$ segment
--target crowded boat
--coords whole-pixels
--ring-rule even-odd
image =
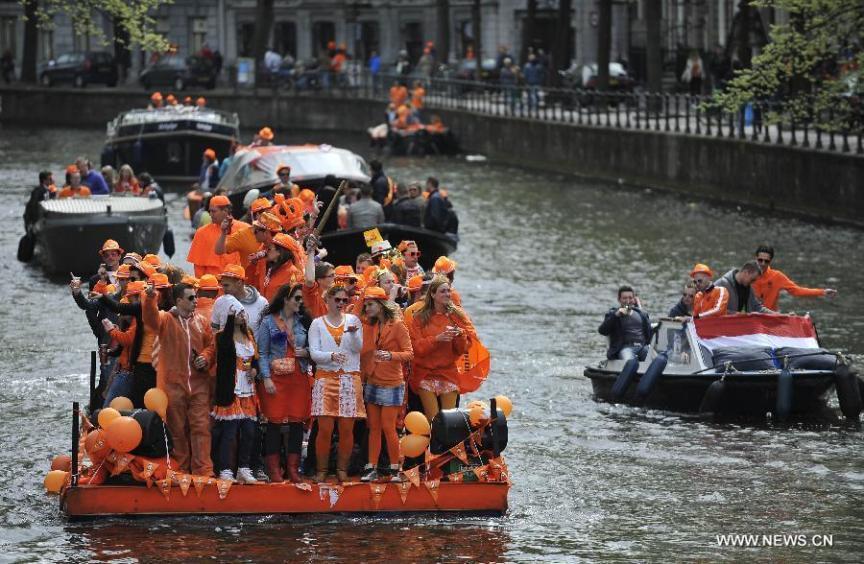
[[[426,89],[422,81],[416,80],[411,85],[410,92],[407,84],[397,81],[393,83],[388,92],[389,102],[386,109],[384,122],[367,129],[372,147],[383,149],[394,155],[451,155],[459,152],[458,140],[452,131],[443,122],[438,114],[430,114],[425,106]]]
[[[694,412],[712,416],[770,417],[780,423],[790,418],[825,414],[827,395],[834,389],[844,418],[857,422],[861,411],[864,384],[848,357],[821,347],[814,321],[809,314],[781,313],[778,306],[781,292],[796,297],[835,297],[836,289],[802,287],[772,265],[776,252],[771,245],[759,245],[751,259],[719,276],[707,264],[698,263],[689,271],[689,279],[682,285],[681,300],[656,322],[652,322],[633,286],[621,285],[617,292],[617,304],[608,310],[597,331],[609,340],[605,359],[586,367],[596,399],[679,412]]]
[[[366,251],[346,261],[328,262],[340,253],[322,235],[323,226],[334,216],[349,182],[343,180],[326,206],[315,192],[309,200],[286,179],[285,189],[260,190],[239,214],[231,197],[216,190],[203,201],[187,258],[190,273],[142,248],[107,239],[91,250],[101,264],[90,281],[74,275],[69,284],[71,297],[96,338],[89,404],[75,409],[71,455],[57,455],[45,480],[46,490],[61,494],[61,507],[71,517],[139,514],[430,511],[502,512],[506,509],[509,474],[503,457],[512,402],[502,395],[465,403],[464,394],[477,392],[489,374],[491,359],[454,284],[458,262],[447,255],[435,256],[427,269],[418,261],[425,249],[414,239],[389,245],[373,227],[365,232]],[[115,190],[136,193],[127,174],[111,180]],[[365,195],[369,182],[356,186]]]

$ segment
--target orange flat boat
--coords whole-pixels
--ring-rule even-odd
[[[364,483],[359,481],[340,484],[305,484],[302,488],[290,483],[247,485],[233,485],[223,498],[216,486],[206,486],[199,494],[194,487],[189,487],[184,495],[179,486],[171,487],[167,495],[156,486],[134,485],[79,485],[66,488],[60,499],[61,509],[71,518],[111,516],[194,514],[266,514],[446,512],[502,514],[507,510],[507,498],[510,484],[505,482],[442,482],[430,485],[422,482],[417,486],[409,482],[395,483]]]

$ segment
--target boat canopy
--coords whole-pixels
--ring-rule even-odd
[[[201,124],[201,129],[206,131],[208,126],[217,126],[221,128],[230,128],[239,134],[239,116],[235,113],[231,113],[209,108],[202,108],[182,106],[156,109],[136,109],[121,113],[107,124],[107,134],[109,138],[114,137],[122,128],[151,126],[163,123],[171,123],[181,121],[193,122]]]
[[[225,188],[231,193],[241,192],[254,188],[270,187],[278,182],[277,171],[284,166],[291,167],[291,181],[299,183],[322,179],[331,174],[339,179],[362,182],[368,182],[370,178],[367,165],[364,159],[351,151],[326,145],[277,146],[243,147],[237,150],[226,173],[220,181],[218,188]]]
[[[105,196],[94,196],[86,198],[68,198],[47,200],[39,203],[45,213],[51,215],[67,214],[75,215],[106,214],[110,206],[111,213],[128,214],[148,213],[165,207],[161,200],[137,196],[127,196],[107,195]]]

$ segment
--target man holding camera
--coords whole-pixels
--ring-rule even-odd
[[[618,288],[619,307],[610,309],[607,313],[598,330],[600,334],[609,337],[609,346],[607,350],[607,359],[615,359],[628,360],[632,358],[637,358],[642,362],[646,357],[651,336],[651,330],[649,316],[642,311],[640,302],[632,287],[625,285]]]

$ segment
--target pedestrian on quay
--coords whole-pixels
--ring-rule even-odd
[[[704,69],[704,65],[698,50],[692,49],[688,58],[685,68],[681,76],[682,82],[687,83],[690,96],[700,96],[702,93],[702,88]]]

